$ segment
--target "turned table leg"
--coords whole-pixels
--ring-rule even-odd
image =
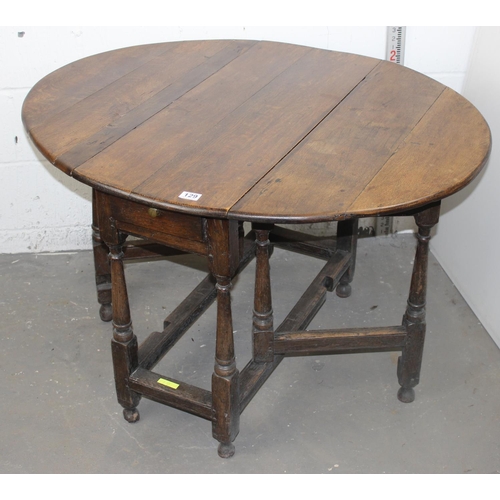
[[[138,367],[138,348],[137,339],[133,332],[124,272],[122,245],[110,245],[113,311],[113,327],[112,354],[116,388],[118,401],[124,407],[123,414],[125,419],[132,423],[139,420],[139,413],[136,407],[140,400],[140,395],[129,389],[128,384],[129,375]]]
[[[440,205],[436,204],[416,214],[415,219],[418,227],[416,252],[406,312],[403,318],[403,323],[407,331],[406,341],[402,353],[398,360],[398,379],[401,386],[398,392],[398,400],[407,403],[414,401],[415,397],[414,388],[419,382],[426,327],[425,318],[429,242],[431,237],[430,233],[433,226],[438,222]]]
[[[336,295],[342,298],[346,298],[350,296],[352,291],[350,283],[352,282],[354,276],[356,261],[356,256],[358,233],[358,219],[338,221],[337,232],[337,249],[347,251],[351,253],[351,259],[349,267],[342,277],[336,289]]]
[[[217,325],[214,372],[212,378],[212,429],[214,438],[219,441],[218,453],[221,458],[228,458],[234,455],[235,449],[233,442],[239,431],[239,421],[240,417],[238,383],[239,372],[236,367],[230,294],[231,282],[239,262],[239,253],[238,230],[233,221],[210,219],[207,222],[207,233],[209,244],[209,262],[211,271],[216,280],[217,298]]]
[[[93,250],[95,275],[98,303],[101,304],[99,313],[102,321],[111,321],[112,317],[111,276],[109,257],[109,250],[106,244],[102,241],[99,228],[98,217],[98,209],[95,189],[92,193],[92,230]]]
[[[274,339],[273,322],[273,315],[270,278],[270,266],[269,262],[270,252],[270,243],[269,236],[272,226],[268,225],[253,225],[256,236],[256,262],[253,317],[253,360],[259,363],[272,362],[274,358],[273,339]]]

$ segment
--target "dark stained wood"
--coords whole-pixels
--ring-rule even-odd
[[[327,260],[331,257],[336,247],[336,239],[312,236],[299,231],[295,231],[275,225],[270,236],[272,244],[277,247]]]
[[[445,89],[427,113],[400,145],[395,153],[373,179],[367,185],[355,201],[347,210],[348,215],[361,216],[367,212],[380,214],[415,208],[451,195],[465,186],[479,173],[489,155],[491,144],[489,127],[477,109],[451,89]]]
[[[283,322],[276,331],[279,332],[301,330],[305,329],[321,307],[326,299],[326,291],[331,291],[335,288],[348,267],[350,262],[350,254],[342,252],[336,252],[325,265],[302,296]]]
[[[347,351],[352,352],[358,351],[402,349],[406,338],[406,329],[403,325],[398,327],[358,328],[339,330],[323,330],[292,332],[281,332],[276,334],[274,341],[274,346],[276,354],[292,354],[296,355],[315,354],[333,354]]]
[[[149,335],[139,347],[139,366],[147,370],[152,369],[192,325],[210,306],[216,298],[217,290],[215,287],[215,280],[212,275],[208,275],[181,303],[173,312],[168,315],[164,321],[164,330],[161,332],[154,332]],[[245,246],[237,272],[241,272],[253,257],[255,247],[250,241],[245,241]]]
[[[175,379],[152,372],[143,368],[138,368],[129,376],[129,385],[132,390],[150,399],[193,414],[208,420],[212,420],[212,398],[210,392]],[[180,385],[175,389],[169,387],[158,382],[161,379]]]
[[[132,193],[137,196],[151,198],[148,192],[138,188],[160,169],[185,156],[187,151],[198,148],[214,140],[214,130],[219,122],[236,110],[261,89],[265,87],[283,71],[311,50],[304,47],[289,48],[282,46],[275,47],[267,43],[258,43],[209,78],[200,83],[197,87],[110,146],[100,154],[77,168],[73,175],[86,183],[105,183],[124,194]],[[189,182],[193,173],[193,167],[191,172],[186,172],[180,191],[176,188],[171,201],[175,205],[188,205],[189,201],[178,199],[178,195],[184,191],[199,192]],[[169,179],[167,183],[157,179],[149,183],[151,189],[158,189],[158,182],[171,185],[173,175],[178,169],[181,175],[187,165],[183,164],[165,172]],[[203,203],[211,193],[205,189]],[[252,71],[252,67],[259,68],[257,75]],[[197,169],[202,166],[192,162]],[[194,171],[195,177],[200,176]]]
[[[444,86],[419,74],[402,70],[398,65],[390,63],[380,63],[302,142],[265,176],[239,201],[230,210],[231,217],[240,217],[250,220],[268,220],[271,212],[275,222],[293,222],[343,219],[349,207],[356,199],[365,186],[384,165],[398,148],[400,144],[421,119],[444,90]]]
[[[284,332],[293,332],[306,329],[325,301],[327,290],[332,291],[337,285],[349,265],[350,255],[344,252],[339,252],[333,254],[325,265],[308,287],[277,329],[273,337],[273,349],[274,355],[272,361],[265,363],[257,362],[253,359],[245,366],[240,375],[240,383],[239,387],[240,397],[240,411],[242,412],[265,382],[284,359],[284,355],[277,352],[274,348],[274,339]]]
[[[93,157],[152,117],[157,113],[171,104],[180,97],[217,71],[253,44],[243,42],[237,45],[226,42],[228,46],[212,55],[207,51],[203,57],[204,64],[199,64],[187,72],[180,81],[174,79],[180,68],[186,69],[186,58],[181,54],[182,65],[172,61],[167,64],[163,63],[162,67],[171,73],[164,83],[173,82],[131,110],[127,106],[126,113],[118,116],[114,115],[110,121],[105,123],[105,127],[98,129],[95,133],[80,141],[73,147],[57,157],[56,164],[62,170],[69,171]],[[94,125],[93,129],[99,128]],[[213,49],[219,48],[216,45]]]
[[[240,415],[238,371],[235,358],[230,290],[232,285],[231,280],[238,267],[239,261],[239,227],[236,221],[209,219],[207,223],[207,233],[209,245],[209,263],[211,271],[216,280],[217,300],[217,322],[216,343],[214,371],[212,377],[212,431],[214,438],[219,441],[218,454],[223,458],[228,458],[234,454],[235,449],[232,443],[239,432],[239,419]]]
[[[209,218],[207,222],[208,258],[209,266],[213,275],[217,278],[220,277],[221,281],[225,282],[233,277],[240,265],[240,244],[239,240],[240,236],[239,225],[236,221],[231,221]]]
[[[131,202],[115,196],[108,196],[109,208],[107,214],[116,221],[119,226],[121,222],[143,228],[153,233],[157,231],[170,234],[172,236],[197,242],[204,242],[206,238],[204,222],[200,217],[151,208],[142,204]]]
[[[240,385],[239,389],[240,399],[239,405],[241,413],[246,408],[253,398],[271,375],[284,358],[284,355],[275,354],[272,362],[266,363],[256,363],[253,359],[248,362],[241,372],[239,379]]]
[[[203,255],[207,255],[207,250],[204,220],[189,215],[168,212],[159,214],[154,211],[154,217],[149,214],[150,207],[135,203],[128,204],[123,200],[111,195],[96,191],[95,196],[95,204],[99,207],[98,216],[100,236],[106,244],[116,240],[116,234],[126,234],[148,239],[179,250]],[[131,219],[135,224],[126,221]]]
[[[408,332],[402,354],[398,361],[398,377],[401,387],[398,393],[398,399],[406,403],[411,402],[415,399],[414,387],[419,383],[426,328],[426,313],[425,309],[426,301],[429,244],[431,237],[431,229],[438,223],[440,210],[440,202],[433,204],[415,215],[415,221],[418,227],[417,238],[417,246],[406,312],[403,318],[403,325]]]
[[[60,167],[65,167],[68,171],[92,157],[166,107],[217,71],[249,47],[250,43],[243,43],[236,45],[227,41],[216,41],[200,51],[201,43],[187,45],[188,50],[167,51],[160,57],[155,58],[71,107],[59,115],[47,120],[32,132],[42,144],[54,145],[51,150],[55,164]]]
[[[253,359],[257,362],[272,362],[274,357],[273,344],[274,333],[273,330],[273,316],[270,275],[270,265],[269,261],[270,253],[270,245],[269,234],[273,227],[268,225],[260,226],[257,225],[253,227],[256,237],[256,263],[254,297],[253,324]]]
[[[133,240],[125,243],[123,247],[124,259],[128,261],[145,259],[150,260],[185,254],[187,252],[179,250],[146,240]]]
[[[23,105],[23,120],[27,129],[31,130],[42,124],[48,119],[78,103],[129,73],[135,70],[154,58],[167,51],[175,50],[183,44],[174,43],[170,45],[160,44],[154,44],[125,48],[94,55],[69,64],[48,75],[33,87]]]
[[[341,278],[340,282],[336,289],[337,296],[344,298],[349,297],[352,291],[350,283],[352,282],[354,276],[357,250],[358,230],[358,219],[351,219],[344,221],[339,221],[337,228],[337,249],[343,251],[350,253],[350,263],[348,269]]]
[[[113,318],[112,352],[117,396],[129,423],[139,420],[137,406],[142,396],[210,420],[221,458],[233,456],[240,415],[285,356],[390,350],[402,350],[398,363],[399,400],[411,403],[420,374],[425,333],[425,304],[430,230],[438,221],[440,200],[464,187],[483,167],[491,150],[491,135],[485,120],[467,100],[439,83],[400,65],[360,56],[272,42],[216,40],[156,44],[117,50],[80,60],[47,76],[31,90],[23,106],[23,123],[36,146],[58,168],[93,188],[93,241],[97,288],[102,320]],[[400,213],[414,216],[418,226],[418,240],[408,302],[402,326],[307,331],[308,326],[334,288],[340,297],[349,297],[356,263],[357,223],[358,217]],[[183,253],[197,253],[207,258],[210,275],[166,318],[162,331],[151,333],[139,348],[132,324],[124,271],[124,259]],[[211,392],[169,378],[166,387],[151,369],[216,299],[217,305],[216,350]],[[327,260],[324,266],[277,329],[273,327],[270,257],[274,245]],[[254,251],[257,258],[253,318],[253,356],[240,373],[236,365],[231,302],[232,280],[250,260]],[[275,223],[307,223],[338,220],[337,238],[318,239],[277,227],[270,241],[270,231]],[[243,221],[252,222],[252,230],[244,237]],[[126,244],[129,234],[146,240]],[[186,199],[179,196],[185,191],[199,195]]]
[[[214,301],[217,295],[214,279],[210,275],[205,278],[171,314],[164,320],[164,330],[161,332],[153,332],[147,338],[139,347],[139,365],[143,368],[148,370],[153,368],[162,358],[175,344],[190,327],[206,310]]]
[[[93,189],[92,196],[92,242],[93,250],[96,287],[98,302],[101,306],[99,312],[101,320],[107,322],[112,320],[112,314],[111,277],[111,271],[109,257],[109,249],[106,244],[102,241],[99,228],[98,214],[99,212],[97,205],[96,193]]]
[[[126,420],[131,423],[139,420],[139,414],[137,407],[140,400],[140,395],[129,389],[128,380],[130,373],[138,367],[138,353],[137,338],[133,332],[123,264],[123,256],[120,243],[110,246],[113,314],[113,327],[112,354],[116,388],[118,401],[124,408],[123,413]]]
[[[182,251],[199,254],[200,255],[206,255],[207,250],[206,243],[194,240],[178,237],[165,232],[151,230],[140,226],[120,221],[116,221],[116,226],[121,231],[128,234],[148,239],[174,248]],[[168,230],[168,226],[164,229]]]
[[[226,213],[234,203],[308,134],[329,114],[378,62],[372,59],[361,59],[354,65],[352,56],[327,52],[314,52],[300,58],[218,123],[204,138],[198,138],[194,146],[185,147],[179,155],[133,191],[151,199],[155,199],[159,204],[170,200],[175,201],[178,194],[185,190],[204,194],[200,200],[189,205]],[[249,75],[257,69],[252,62],[244,70]],[[166,176],[170,179],[168,183],[161,182]],[[221,169],[226,170],[226,174],[221,175]],[[212,183],[216,175],[217,184]]]
[[[43,154],[60,168],[100,190],[121,195],[154,206],[195,214],[268,222],[308,222],[374,215],[423,206],[463,187],[478,173],[489,153],[491,142],[488,126],[477,110],[459,95],[435,81],[399,65],[360,56],[278,43],[245,41],[200,41],[158,44],[119,50],[78,61],[47,76],[29,93],[23,108],[23,118],[27,131]],[[203,194],[197,202],[178,198],[182,190]]]

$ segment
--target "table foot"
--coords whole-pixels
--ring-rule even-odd
[[[124,409],[123,412],[124,417],[126,421],[130,423],[134,423],[140,420],[140,415],[137,409],[133,408],[134,409]]]
[[[231,443],[220,443],[218,447],[218,455],[222,458],[228,458],[232,457],[235,453],[235,446]]]
[[[337,286],[336,291],[336,295],[341,298],[346,298],[350,296],[352,292],[351,284],[347,283],[341,283]]]
[[[111,321],[113,317],[113,313],[112,306],[111,304],[102,304],[99,311],[100,319],[105,322],[107,322]]]
[[[407,388],[401,387],[398,391],[397,396],[399,401],[403,402],[404,403],[410,403],[414,401],[415,399],[415,393],[413,388]]]

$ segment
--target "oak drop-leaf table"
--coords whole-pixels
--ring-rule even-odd
[[[113,321],[112,354],[118,400],[129,423],[140,419],[137,408],[141,395],[210,420],[221,457],[232,456],[241,412],[285,356],[364,351],[401,350],[397,371],[400,401],[411,402],[419,379],[425,331],[425,302],[428,247],[431,229],[438,221],[440,200],[463,188],[478,174],[490,153],[490,129],[478,111],[458,93],[425,76],[396,64],[367,57],[288,44],[256,41],[215,40],[151,44],[112,51],[81,59],[50,74],[32,88],[23,106],[23,122],[34,144],[54,166],[93,188],[94,246],[97,286],[102,319]],[[306,329],[331,290],[341,297],[350,295],[355,263],[358,219],[365,216],[414,215],[418,227],[417,246],[407,308],[400,326],[312,331]],[[210,273],[166,320],[162,331],[152,333],[139,347],[133,331],[123,266],[124,256],[177,252],[192,252],[208,257]],[[160,359],[216,299],[217,311],[215,362],[211,392],[151,371]],[[273,327],[269,258],[274,244],[327,260],[323,268],[282,323]],[[254,255],[256,259],[252,360],[239,372],[235,362],[230,294],[232,279]],[[274,224],[312,223],[338,220],[335,244],[301,241],[300,233]],[[143,238],[144,246],[127,247],[127,235]],[[242,222],[252,223],[246,236]]]

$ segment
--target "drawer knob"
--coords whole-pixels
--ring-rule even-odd
[[[159,217],[160,215],[160,210],[159,210],[155,208],[149,208],[148,211],[149,216],[154,217],[152,218]]]

